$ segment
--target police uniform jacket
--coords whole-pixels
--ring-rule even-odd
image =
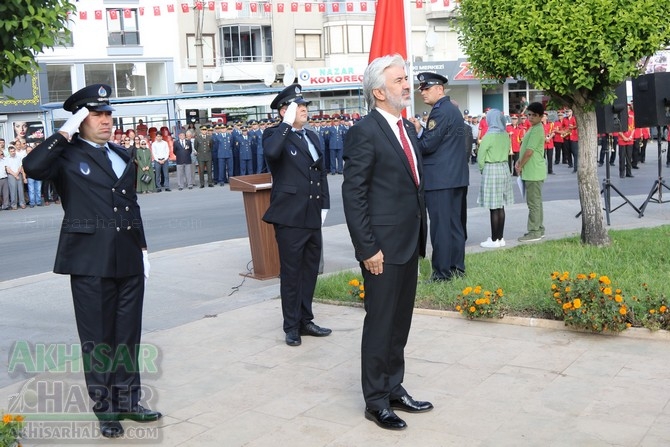
[[[194,146],[194,150],[196,151],[197,155],[196,155],[198,162],[202,162],[211,161],[212,157],[212,138],[211,136],[199,134],[199,135],[195,137]]]
[[[135,189],[136,168],[126,151],[116,144],[108,143],[109,148],[120,156],[126,164],[123,174],[117,178],[103,149],[96,149],[75,134],[70,142],[57,132],[35,148],[23,161],[23,168],[30,178],[53,181],[60,196],[64,212],[54,269],[54,273],[114,278],[143,274],[142,248],[146,248],[145,234]]]
[[[263,132],[263,144],[264,152],[272,177],[272,185],[270,205],[263,218],[265,222],[309,229],[319,229],[321,225],[321,209],[330,209],[329,192],[326,173],[323,161],[323,152],[316,134],[310,130],[306,130],[306,136],[314,146],[319,156],[317,160],[313,160],[306,142],[301,139],[292,129],[291,125],[284,123],[268,128]]]
[[[421,134],[419,141],[420,150],[422,154],[426,191],[468,186],[469,182],[468,152],[465,151],[466,127],[462,115],[456,106],[452,104],[449,97],[445,96],[434,105],[429,115],[426,127]]]
[[[253,137],[250,135],[245,135],[241,134],[236,137],[235,141],[235,145],[238,150],[240,160],[253,160],[253,155],[252,147]]]
[[[211,155],[212,159],[224,158],[218,155],[222,145],[223,139],[223,133],[221,133],[215,132],[211,137],[212,147],[211,151]]]
[[[344,139],[347,132],[347,128],[341,124],[336,126],[331,126],[328,133],[329,143],[329,149],[343,149],[344,143]]]

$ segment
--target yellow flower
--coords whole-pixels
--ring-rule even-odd
[[[353,286],[354,287],[358,287],[360,283],[358,280],[359,279],[353,279],[349,281],[349,285]]]
[[[487,298],[484,300],[484,304],[488,304],[486,305],[490,304],[490,300],[491,299]]]
[[[491,292],[487,290],[487,291],[484,292],[484,296],[486,297],[490,297],[491,296]]]
[[[462,309],[460,305],[457,305],[456,308],[456,310],[460,312]]]
[[[667,307],[665,305],[661,305],[663,306],[660,306],[659,310],[661,313],[665,313],[667,311]]]
[[[553,294],[554,298],[558,298],[560,297],[560,293],[558,292],[556,292]]]
[[[359,295],[360,299],[364,299],[365,295],[365,293],[364,292],[360,292]]]
[[[606,287],[603,289],[603,293],[606,295],[611,295],[612,293],[612,289],[610,287]]]
[[[625,305],[620,307],[619,312],[621,315],[625,315],[627,313],[627,309]]]
[[[3,417],[3,423],[8,424],[11,422],[12,422],[12,415],[10,414],[4,414]]]
[[[462,293],[464,296],[470,294],[472,291],[473,290],[472,287],[468,286],[462,292]]]
[[[655,315],[656,311],[655,309],[651,309],[650,308],[649,313],[653,315],[654,313]]]
[[[359,290],[363,291],[364,289],[364,285],[361,284],[359,287]]]
[[[481,305],[482,303],[482,299],[476,299],[475,302],[476,305]]]
[[[566,286],[568,287],[565,287],[565,292],[567,293],[571,291],[571,287],[570,286]]]
[[[591,279],[595,279],[597,275],[596,274],[595,272],[591,272],[589,275],[590,280]]]
[[[22,422],[24,421],[24,417],[22,415],[18,415],[13,419],[18,422]]]
[[[558,278],[559,274],[559,272],[555,271],[551,273],[551,279],[554,280]]]
[[[581,306],[581,300],[578,298],[577,298],[573,301],[573,305],[575,309],[579,309]]]
[[[471,306],[469,309],[470,312],[473,313],[476,311],[476,310],[475,306]]]
[[[611,282],[609,278],[606,276],[604,275],[599,278],[599,282],[603,283],[603,284],[607,285],[611,284]]]
[[[572,307],[572,303],[568,302],[566,303],[564,303],[562,307],[563,307],[564,310],[567,310],[571,308]]]
[[[552,291],[553,290],[557,289],[557,285],[556,284],[552,284],[551,287]]]
[[[496,294],[500,297],[504,296],[503,295],[503,289],[499,288],[496,290]]]
[[[614,297],[615,302],[620,303],[623,301],[623,297],[622,296],[617,294],[616,296],[615,294],[615,299]]]
[[[481,292],[481,286],[476,286],[473,290],[474,293],[476,294],[480,294]]]
[[[622,293],[621,289],[616,289],[615,292],[616,294],[620,294]]]
[[[626,327],[629,328],[633,325],[630,323],[626,323]]]
[[[580,274],[577,275],[577,279],[582,280],[583,280],[587,278],[585,274],[580,273]]]

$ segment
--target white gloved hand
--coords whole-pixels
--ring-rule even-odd
[[[322,209],[321,212],[321,225],[323,226],[327,215],[329,210],[327,209]]]
[[[76,112],[73,116],[71,116],[59,130],[59,131],[67,134],[70,139],[79,129],[80,125],[84,120],[88,116],[89,112],[88,108],[83,107]]]
[[[283,122],[288,124],[292,126],[296,119],[297,113],[298,104],[294,102],[291,102],[285,111],[283,119]]]
[[[142,250],[144,273],[145,280],[149,278],[150,270],[150,264],[148,256],[148,251],[146,250]]]

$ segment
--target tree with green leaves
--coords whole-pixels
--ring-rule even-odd
[[[2,63],[0,63],[0,92],[5,87],[12,85],[16,78],[38,72],[38,66],[35,57],[46,48],[52,48],[58,44],[62,38],[70,39],[70,32],[67,26],[68,14],[75,10],[75,6],[67,0],[3,0],[0,4],[0,51],[2,55]]]
[[[640,74],[642,60],[670,44],[670,22],[667,17],[670,0],[461,0],[457,24],[460,44],[470,60],[472,69],[482,79],[494,79],[502,82],[510,76],[525,80],[551,97],[554,104],[571,108],[578,123],[579,141],[578,185],[582,212],[581,239],[583,243],[599,246],[609,245],[610,241],[603,219],[596,165],[597,153],[597,132],[595,108],[597,103],[612,104],[614,97],[614,88],[629,78]]]

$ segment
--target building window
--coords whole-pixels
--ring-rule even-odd
[[[296,41],[296,59],[322,59],[321,44],[321,34],[296,34],[295,43]]]
[[[223,60],[224,63],[254,62],[267,62],[272,60],[272,51],[271,26],[245,25],[234,25],[232,26],[225,26],[219,28]]]
[[[215,57],[216,53],[215,48],[215,34],[202,34],[203,66],[206,67],[215,67]],[[197,67],[197,53],[195,44],[196,40],[194,34],[187,34],[187,61],[189,67]]]
[[[63,102],[73,93],[72,88],[72,65],[47,65],[47,77],[49,96],[49,102]]]
[[[87,85],[100,83],[110,85],[113,91],[111,96],[117,98],[167,94],[167,80],[165,63],[121,62],[112,64],[85,64],[84,69],[85,78],[83,83]]]
[[[328,38],[328,52],[331,54],[341,54],[345,53],[343,26],[331,26],[327,28],[328,32],[327,34]]]
[[[140,43],[138,27],[138,18],[137,9],[125,8],[110,8],[106,10],[106,15],[108,34],[108,46],[138,46]]]

